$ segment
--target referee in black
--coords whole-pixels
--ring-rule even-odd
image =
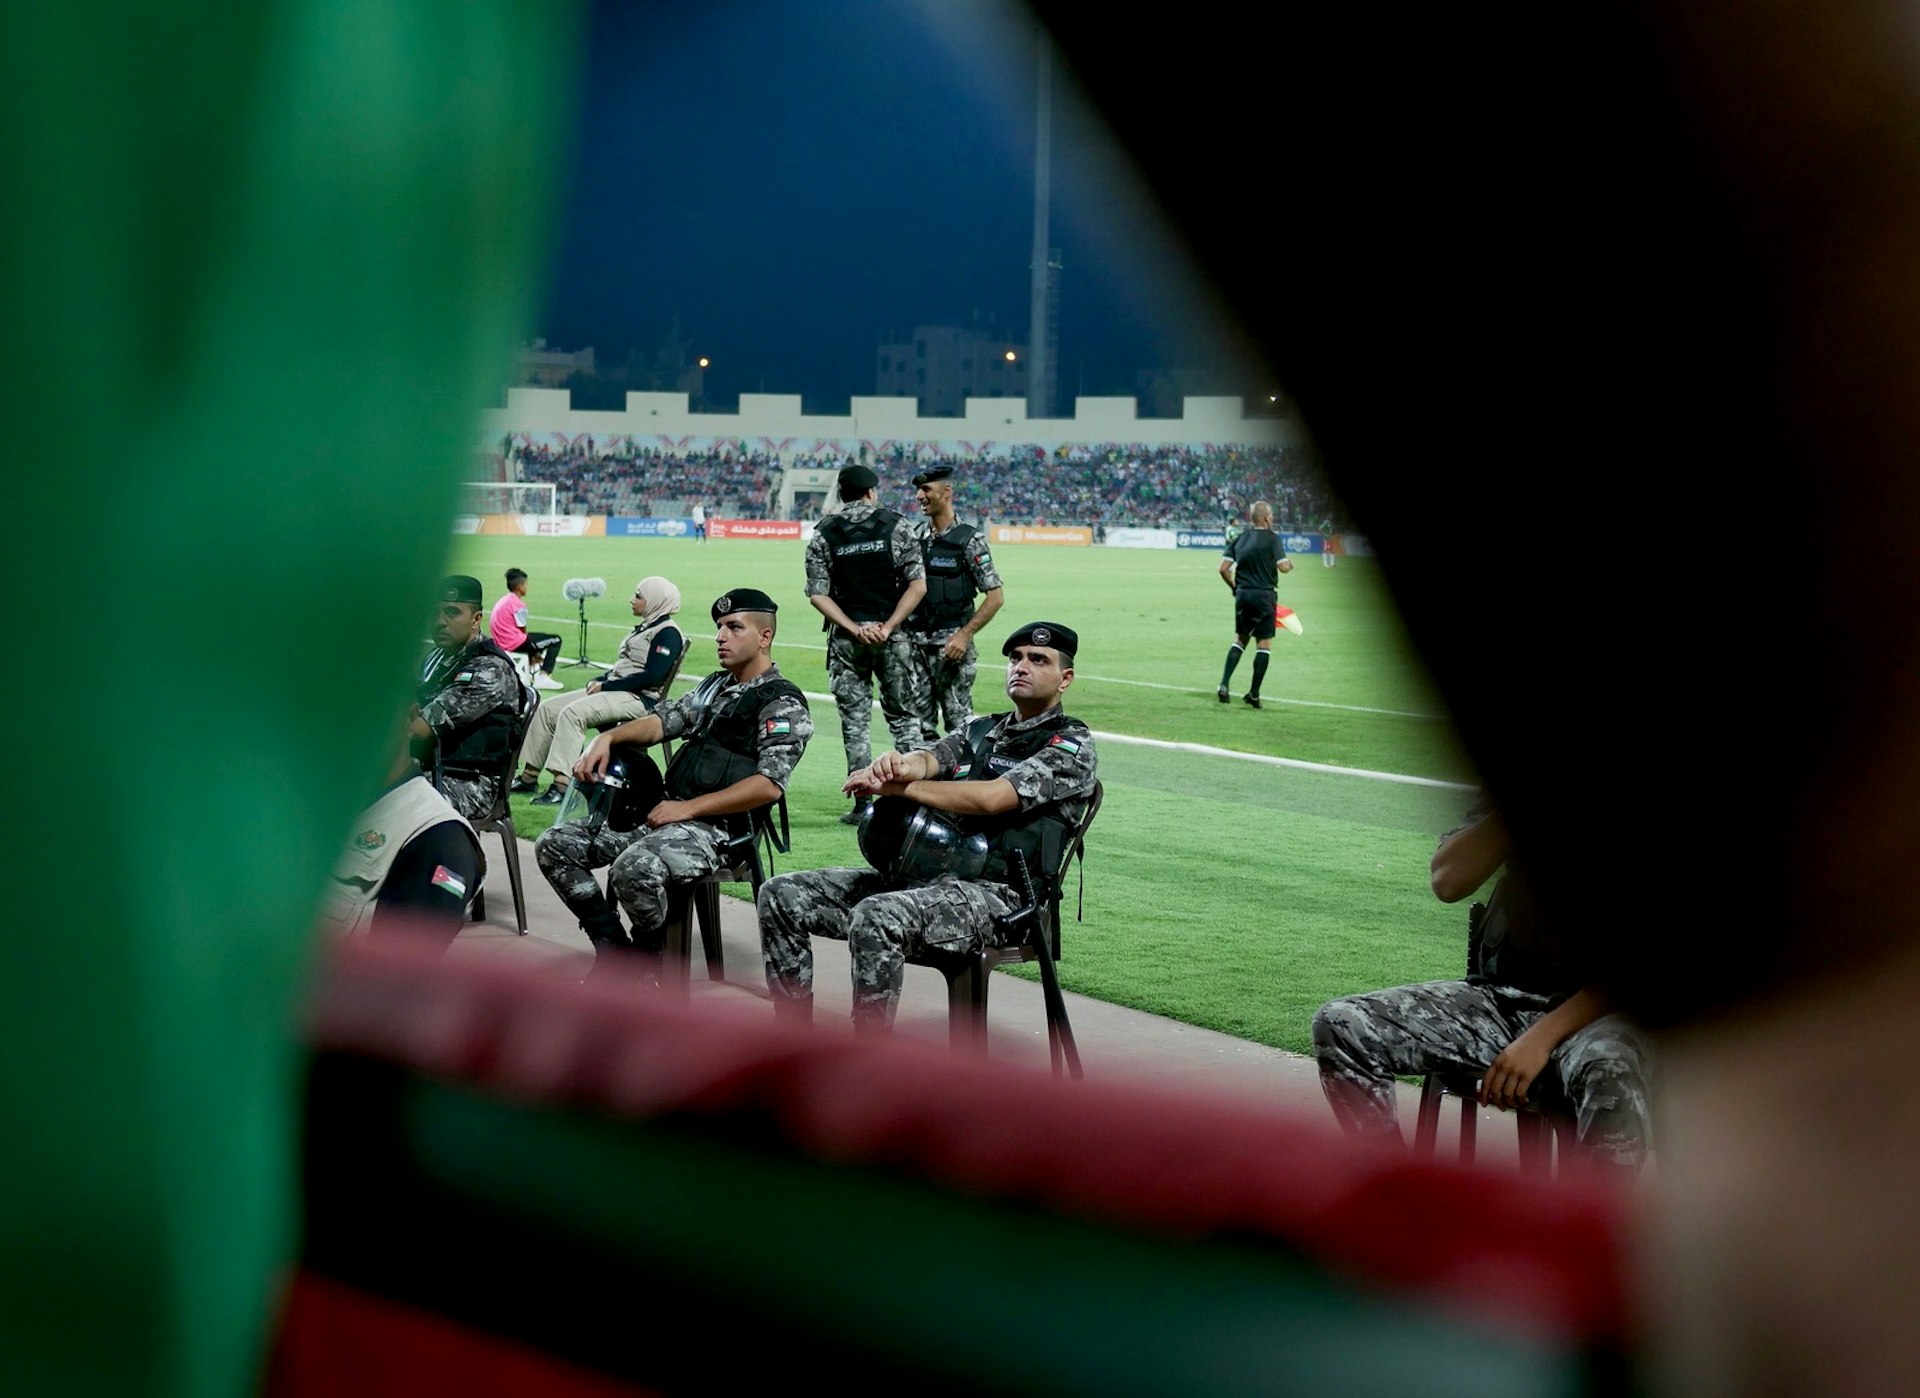
[[[1258,641],[1251,687],[1242,700],[1255,709],[1261,708],[1260,692],[1269,664],[1272,641],[1276,631],[1277,575],[1293,570],[1272,527],[1272,509],[1267,501],[1255,501],[1249,509],[1250,527],[1229,541],[1218,570],[1235,598],[1235,643],[1229,648],[1216,698],[1222,703],[1230,701],[1229,682],[1238,665],[1250,636]]]

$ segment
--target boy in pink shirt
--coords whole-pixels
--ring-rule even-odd
[[[556,690],[565,687],[552,677],[562,640],[558,634],[531,632],[526,629],[528,617],[524,599],[528,590],[528,574],[517,568],[510,568],[505,575],[508,591],[493,606],[490,618],[491,635],[497,645],[510,654],[517,652],[527,655],[534,671],[533,684],[537,689]]]

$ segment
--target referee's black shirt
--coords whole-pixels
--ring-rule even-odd
[[[1235,563],[1235,593],[1277,593],[1278,562],[1286,556],[1277,535],[1272,529],[1250,527],[1239,534],[1226,548],[1224,555]]]

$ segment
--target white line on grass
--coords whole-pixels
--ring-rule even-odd
[[[1248,753],[1197,743],[1155,739],[1090,729],[1100,741],[1145,746],[1327,774],[1426,787],[1470,791],[1478,789],[1471,784],[1363,769],[1349,768],[1303,760]],[[802,691],[809,700],[834,703],[833,695]],[[879,707],[877,701],[871,705],[876,711]]]
[[[1262,696],[1263,702],[1406,718],[1425,721],[1443,721],[1442,715],[1375,707],[1341,704],[1328,701],[1316,701],[1268,694]],[[1214,691],[1166,684],[1077,672],[1078,678],[1091,681],[1149,688],[1192,695],[1210,695]],[[777,643],[786,648],[823,652],[828,648],[822,644],[783,640]],[[621,630],[630,629],[613,623],[590,621],[588,625]],[[577,625],[577,619],[541,616],[532,619],[555,622],[572,621]]]

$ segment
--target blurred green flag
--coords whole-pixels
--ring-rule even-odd
[[[0,1155],[0,1376],[14,1394],[237,1394],[251,1388],[282,1270],[292,1257],[294,1022],[314,900],[333,850],[380,771],[486,394],[500,381],[532,296],[579,36],[576,8],[524,0],[391,4],[359,0],[178,0],[171,4],[0,8],[1,304],[16,677],[69,678],[76,710],[62,740],[18,769],[22,794],[46,781],[55,798],[22,813],[9,838],[13,907],[0,986],[8,1145]]]

